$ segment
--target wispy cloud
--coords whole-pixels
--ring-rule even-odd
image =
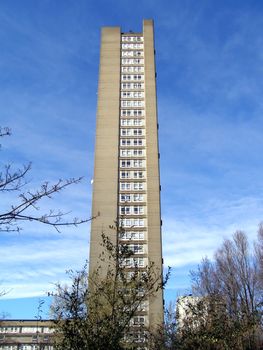
[[[12,137],[3,140],[0,164],[10,162],[16,167],[28,161],[33,161],[29,187],[34,189],[44,180],[55,181],[60,178],[86,176],[84,181],[62,193],[60,197],[42,203],[42,209],[59,208],[76,216],[86,217],[90,216],[91,192],[90,179],[93,173],[93,159],[99,50],[99,30],[101,25],[124,25],[124,30],[141,28],[141,17],[155,19],[157,75],[159,104],[162,196],[163,242],[165,264],[173,266],[175,273],[169,285],[170,290],[187,288],[189,270],[204,256],[212,257],[215,249],[224,237],[228,237],[237,229],[246,230],[252,240],[263,215],[262,157],[263,145],[261,131],[263,126],[262,83],[263,45],[261,11],[244,1],[239,1],[239,6],[217,2],[202,1],[168,2],[145,0],[133,4],[99,1],[95,4],[82,0],[64,6],[48,0],[36,5],[29,1],[27,6],[19,2],[2,4],[0,16],[1,72],[0,86],[1,124],[10,126],[13,131]],[[57,279],[64,280],[64,269],[79,268],[88,256],[89,225],[77,229],[69,228],[58,234],[44,226],[31,224],[25,225],[21,234],[4,234],[0,236],[1,284],[12,291],[5,297],[41,296]],[[1,197],[1,209],[8,204],[8,198]]]

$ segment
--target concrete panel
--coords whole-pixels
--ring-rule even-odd
[[[112,225],[117,216],[118,188],[118,162],[119,128],[120,80],[120,27],[103,27],[101,35],[100,68],[99,73],[98,99],[95,156],[93,192],[92,207],[92,215],[94,216],[99,212],[100,216],[93,220],[91,224],[90,255],[90,272],[96,267],[99,255],[101,251],[101,234],[103,232],[115,240],[115,232],[109,229],[109,225]]]
[[[157,115],[155,64],[154,37],[153,20],[144,20],[143,24],[144,46],[144,54],[145,60],[144,64],[145,74],[145,102],[146,124],[146,145],[147,167],[147,204],[148,226],[148,250],[149,260],[154,263],[160,274],[162,274],[162,253],[161,234],[160,201],[160,186],[158,150]],[[149,325],[161,324],[163,321],[163,294],[161,290],[150,300],[149,315]]]

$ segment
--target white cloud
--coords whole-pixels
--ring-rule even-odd
[[[63,237],[50,239],[28,240],[19,236],[12,245],[3,246],[0,248],[1,264],[1,285],[2,289],[9,291],[5,298],[13,298],[28,297],[42,295],[51,290],[56,282],[66,280],[65,270],[70,269],[80,269],[84,264],[88,256],[89,249],[88,238],[88,233],[81,238],[77,239],[73,236],[69,237]]]
[[[194,213],[184,208],[184,212],[176,213],[173,219],[170,210],[169,216],[163,215],[163,241],[164,261],[166,266],[172,266],[176,268],[183,267],[189,264],[198,264],[206,256],[212,258],[215,251],[220,245],[225,238],[230,238],[235,231],[241,230],[246,232],[251,243],[256,238],[258,225],[262,220],[262,215],[263,207],[262,198],[240,198],[235,201],[231,201],[214,199],[206,203],[202,202],[203,208]],[[174,214],[176,212],[176,208],[174,208]]]

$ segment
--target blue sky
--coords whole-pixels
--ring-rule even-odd
[[[82,184],[70,188],[57,197],[42,204],[42,208],[58,208],[84,218],[90,215],[91,193],[90,181],[92,177],[100,35],[100,26],[120,25],[123,31],[142,31],[142,18],[153,18],[155,22],[158,98],[160,134],[163,236],[164,263],[173,267],[173,274],[166,291],[166,300],[175,300],[178,295],[189,292],[189,273],[204,256],[212,257],[215,249],[225,237],[229,237],[237,228],[246,231],[251,239],[255,238],[258,224],[262,220],[263,200],[262,163],[263,143],[262,133],[263,121],[263,33],[263,5],[261,1],[177,1],[133,1],[13,0],[0,3],[0,125],[12,127],[12,137],[3,139],[0,157],[0,165],[11,163],[15,167],[32,160],[33,168],[29,176],[31,189],[46,180],[84,176]],[[1,258],[0,283],[9,293],[0,299],[0,311],[8,313],[11,318],[34,318],[39,298],[46,299],[43,317],[48,317],[46,292],[52,290],[54,283],[65,280],[65,269],[79,269],[89,254],[89,225],[83,225],[77,229],[69,228],[58,233],[49,228],[30,223],[23,226],[21,233],[2,233],[0,237],[0,254]],[[8,203],[9,198],[2,196],[0,206],[1,212]]]

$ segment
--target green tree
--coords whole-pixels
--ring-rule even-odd
[[[86,266],[82,270],[75,273],[70,270],[69,275],[71,282],[70,287],[57,284],[52,307],[52,314],[55,320],[56,349],[70,349],[115,350],[145,348],[147,341],[147,329],[141,321],[147,307],[149,297],[153,296],[159,289],[164,287],[168,277],[163,282],[161,272],[151,263],[143,269],[134,264],[132,268],[127,268],[125,263],[126,259],[132,258],[134,253],[128,249],[127,245],[118,243],[114,245],[107,236],[103,234],[102,239],[103,252],[100,258],[101,263],[92,276],[88,276]],[[118,236],[124,229],[116,225],[115,230]]]

